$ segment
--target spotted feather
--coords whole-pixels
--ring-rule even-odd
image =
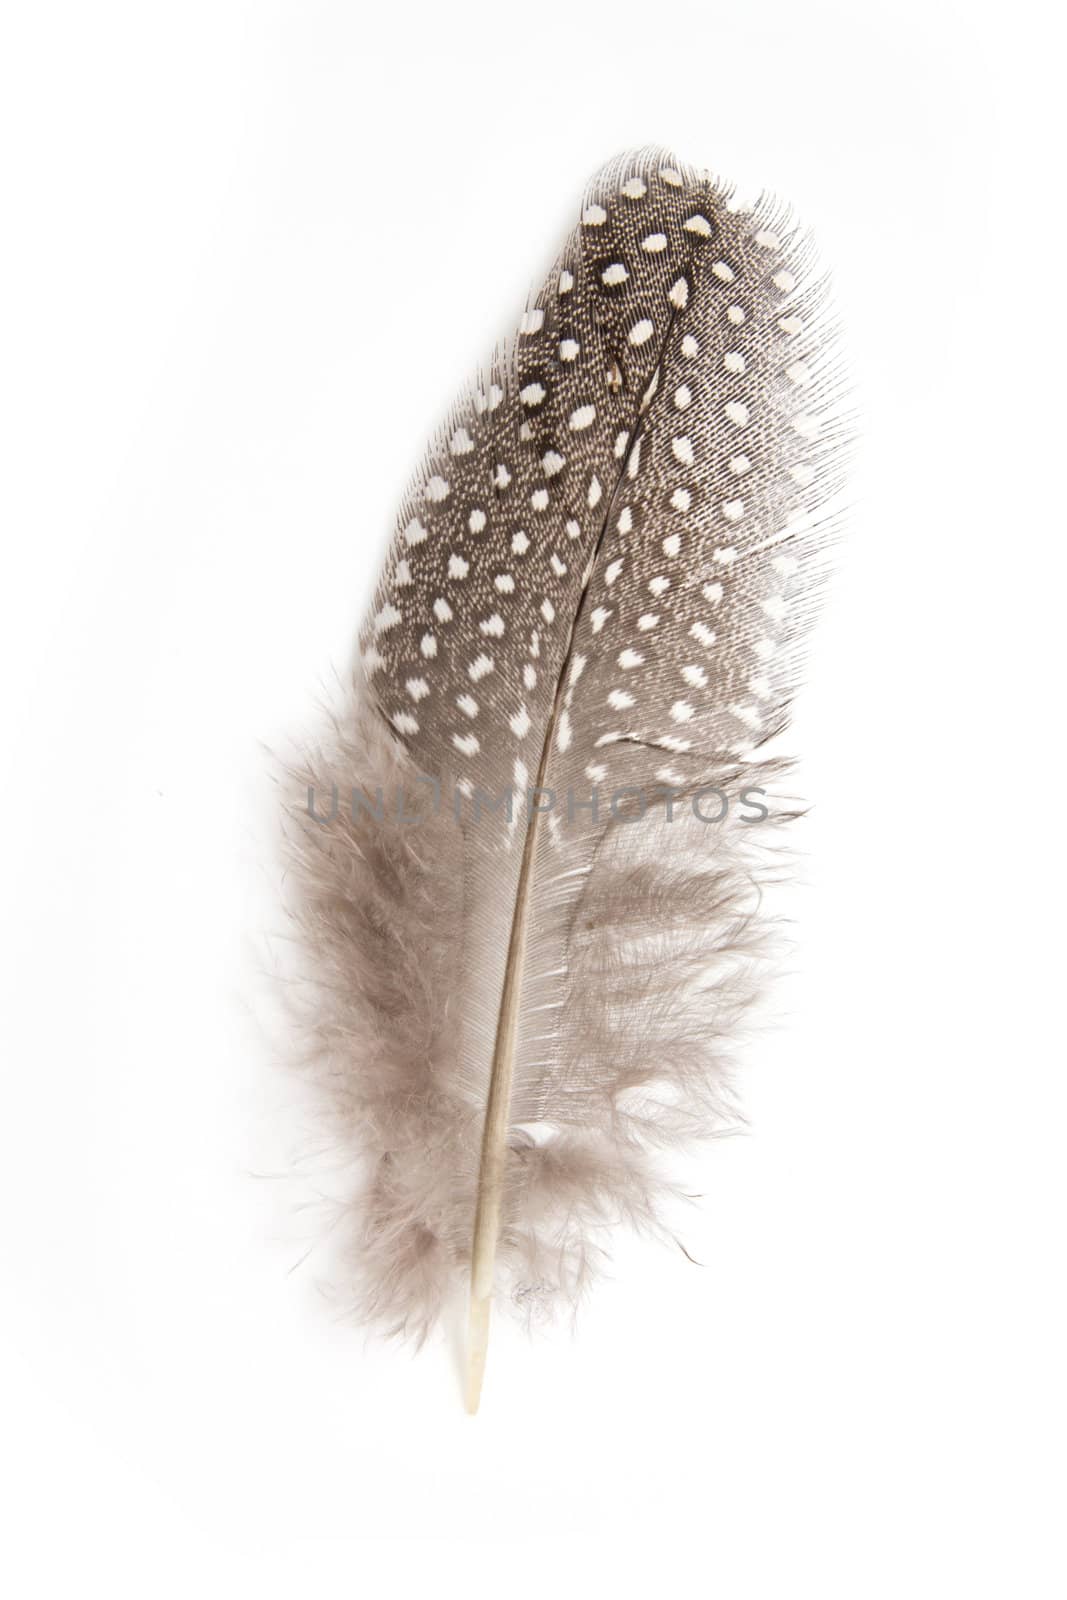
[[[751,996],[762,934],[754,910],[768,832],[731,814],[732,797],[766,787],[770,744],[786,726],[842,466],[838,361],[809,241],[786,208],[766,198],[748,207],[727,184],[652,150],[617,159],[593,181],[557,262],[527,307],[510,347],[455,405],[405,499],[360,644],[358,667],[332,750],[306,774],[311,789],[358,790],[351,808],[302,826],[296,848],[302,919],[321,981],[316,1041],[346,1137],[364,1163],[351,1208],[362,1310],[397,1331],[424,1335],[457,1282],[471,1279],[470,1404],[477,1405],[493,1295],[530,1313],[580,1296],[604,1255],[608,1219],[656,1228],[663,1187],[652,1152],[720,1127],[732,1114],[727,1069],[739,1019]],[[710,793],[727,796],[727,815],[709,819]]]

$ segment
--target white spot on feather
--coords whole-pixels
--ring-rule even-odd
[[[729,707],[731,714],[754,731],[760,731],[762,727],[762,720],[754,708],[746,705],[738,704]]]

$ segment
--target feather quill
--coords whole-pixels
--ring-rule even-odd
[[[734,1119],[727,1075],[733,1044],[756,987],[763,939],[759,891],[783,813],[762,797],[781,768],[767,752],[786,724],[842,461],[836,347],[807,239],[787,209],[766,197],[747,207],[729,186],[654,149],[622,156],[596,175],[556,265],[528,306],[514,341],[458,402],[406,497],[360,644],[349,693],[328,737],[301,771],[309,802],[291,839],[297,910],[315,985],[313,1044],[343,1147],[360,1153],[362,1177],[349,1209],[351,1270],[360,1313],[392,1332],[424,1339],[456,1284],[470,1280],[469,1409],[477,1409],[494,1296],[530,1315],[578,1300],[604,1259],[612,1226],[656,1229],[666,1187],[655,1153],[716,1131]]]

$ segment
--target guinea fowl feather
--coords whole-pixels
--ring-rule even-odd
[[[470,1407],[478,1405],[491,1299],[533,1315],[579,1299],[605,1259],[616,1224],[657,1230],[667,1184],[656,1155],[734,1123],[729,1064],[759,980],[768,927],[759,900],[787,811],[767,797],[784,766],[769,753],[786,722],[820,578],[827,508],[841,485],[838,362],[808,239],[785,208],[766,198],[747,208],[726,184],[649,150],[619,157],[595,178],[557,263],[528,307],[513,343],[452,410],[403,503],[340,714],[300,774],[309,798],[291,843],[296,905],[315,990],[314,1049],[342,1147],[360,1155],[363,1177],[347,1211],[349,1265],[361,1314],[393,1332],[424,1339],[456,1285],[471,1281]]]

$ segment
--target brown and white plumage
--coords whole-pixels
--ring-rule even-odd
[[[296,843],[300,912],[317,979],[316,1045],[344,1139],[365,1158],[365,1182],[352,1203],[352,1261],[365,1313],[395,1331],[424,1336],[453,1284],[473,1275],[470,1404],[477,1405],[491,1294],[530,1310],[579,1295],[596,1267],[612,1223],[656,1224],[656,1148],[715,1130],[728,1112],[724,1066],[753,985],[760,865],[769,827],[738,816],[738,796],[768,782],[762,748],[784,727],[818,572],[820,512],[839,487],[840,439],[827,415],[837,383],[819,283],[810,282],[809,246],[787,211],[768,200],[746,209],[727,185],[653,150],[619,157],[593,180],[576,226],[505,355],[456,406],[403,504],[333,743],[304,775],[320,797],[337,788],[336,816],[303,819]],[[728,796],[727,818],[708,825],[720,801],[700,802],[710,787]]]

